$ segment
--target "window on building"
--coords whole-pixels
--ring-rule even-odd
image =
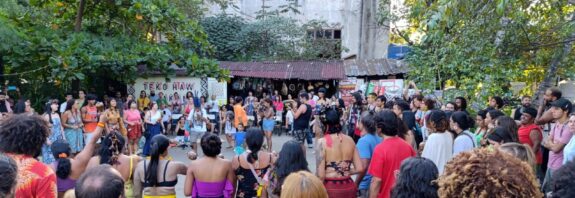
[[[307,33],[308,38],[319,39],[332,39],[341,40],[341,30],[337,29],[320,29],[318,30],[308,30]]]

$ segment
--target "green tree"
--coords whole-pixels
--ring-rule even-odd
[[[412,68],[409,77],[428,89],[444,88],[446,84],[453,84],[458,89],[465,91],[469,97],[483,101],[488,96],[509,93],[509,83],[513,81],[526,81],[528,85],[523,93],[534,93],[529,89],[531,85],[550,86],[556,77],[568,77],[573,75],[568,73],[574,69],[572,43],[575,38],[575,27],[573,15],[575,6],[567,1],[540,1],[536,3],[526,0],[467,1],[461,0],[441,0],[437,1],[419,0],[405,0],[407,10],[398,14],[391,14],[388,0],[381,0],[381,19],[392,23],[402,20],[408,21],[411,26],[402,30],[394,29],[395,38],[401,38],[404,42],[412,45],[412,53],[406,58]]]
[[[215,16],[204,18],[201,23],[204,29],[208,35],[208,39],[215,49],[214,58],[224,61],[250,61],[273,60],[303,60],[326,59],[339,59],[342,48],[340,41],[328,39],[315,39],[308,35],[308,31],[320,30],[330,26],[322,21],[311,21],[301,25],[296,20],[277,15],[269,15],[247,23],[238,16],[223,14]]]
[[[158,71],[169,77],[175,75],[173,66],[184,68],[193,76],[202,77],[213,77],[227,80],[229,73],[219,68],[216,61],[205,57],[213,52],[206,36],[196,19],[191,19],[168,0],[107,0],[103,1],[49,0],[0,0],[0,40],[11,40],[0,45],[0,55],[5,66],[4,73],[11,75],[6,78],[13,83],[30,87],[29,95],[42,93],[32,91],[47,90],[52,94],[59,95],[54,92],[69,89],[71,82],[76,80],[95,83],[92,78],[99,76],[125,83],[131,83],[139,76],[148,76],[150,71]],[[146,67],[146,72],[137,71],[139,66]]]

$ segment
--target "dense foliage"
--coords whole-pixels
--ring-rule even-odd
[[[557,78],[574,78],[573,74],[575,54],[572,43],[575,39],[574,6],[572,2],[556,0],[537,1],[521,0],[484,0],[478,1],[456,0],[405,0],[405,9],[390,13],[389,0],[381,0],[381,21],[390,21],[392,25],[401,22],[408,22],[410,26],[392,29],[395,38],[412,45],[412,52],[407,59],[412,68],[408,78],[414,79],[421,87],[432,90],[453,86],[467,93],[468,97],[483,101],[490,95],[510,93],[510,82],[518,81],[528,83],[520,94],[534,94],[533,87],[539,85],[550,86]]]
[[[169,77],[174,75],[174,68],[187,68],[190,75],[201,77],[209,76],[221,79],[228,79],[228,72],[218,68],[216,60],[204,58],[212,52],[206,36],[196,19],[190,17],[191,13],[184,13],[168,0],[6,0],[2,0],[0,5],[0,56],[3,60],[5,77],[11,85],[19,85],[27,95],[39,95],[46,96],[62,94],[62,90],[69,90],[72,82],[82,82],[85,87],[92,87],[102,79],[109,79],[117,82],[130,83],[140,76],[148,76],[151,71],[157,71]],[[83,13],[79,9],[84,2]],[[146,67],[139,71],[138,67]]]
[[[216,52],[215,56],[218,60],[235,61],[282,60],[300,60],[323,59],[339,59],[341,51],[341,44],[338,40],[322,39],[315,39],[308,36],[307,31],[319,30],[328,26],[325,22],[317,21],[311,21],[305,24],[301,24],[295,20],[280,16],[280,12],[270,12],[264,17],[259,17],[253,21],[246,21],[237,16],[223,14],[203,19],[201,24],[208,36],[208,40],[214,47]]]

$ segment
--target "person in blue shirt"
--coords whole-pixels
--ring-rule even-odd
[[[361,118],[358,126],[361,130],[361,137],[358,141],[356,146],[358,150],[361,161],[364,167],[369,167],[370,161],[376,146],[382,141],[382,138],[376,135],[376,129],[377,131],[376,123],[374,119],[375,113],[374,111],[368,111],[363,114]],[[369,188],[371,181],[372,176],[369,174],[367,174],[367,168],[362,172],[358,173],[356,181],[356,185],[359,191],[359,197],[365,198],[369,197]]]
[[[244,130],[244,126],[241,124],[239,124],[237,130],[238,131],[234,134],[235,136],[235,146],[234,151],[236,155],[241,155],[245,150],[245,144],[244,146],[246,132]]]

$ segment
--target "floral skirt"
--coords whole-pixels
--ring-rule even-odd
[[[73,153],[77,153],[82,151],[84,147],[84,139],[83,132],[81,128],[77,129],[65,128],[64,131],[65,136],[70,146],[72,154]]]

